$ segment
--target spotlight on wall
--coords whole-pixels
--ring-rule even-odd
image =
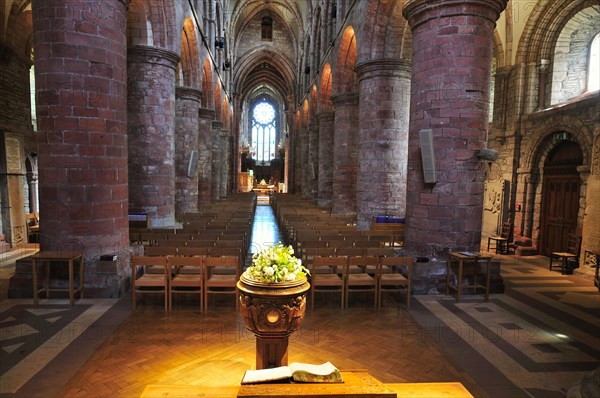
[[[225,38],[221,36],[217,36],[216,38],[215,36],[215,48],[220,50],[224,49],[225,45]]]
[[[488,149],[481,149],[477,152],[476,156],[481,160],[484,160],[492,162],[496,160],[498,156],[498,152],[494,150]]]
[[[310,66],[306,66],[304,70],[304,73],[308,75],[309,73],[310,75]]]

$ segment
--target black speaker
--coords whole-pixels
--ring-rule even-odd
[[[190,178],[194,176],[196,169],[197,165],[198,155],[197,151],[193,150],[192,150],[190,155],[187,174]]]
[[[435,164],[435,154],[433,142],[433,135],[431,129],[424,129],[419,132],[420,147],[421,149],[422,162],[424,179],[424,183],[435,183],[437,179]]]

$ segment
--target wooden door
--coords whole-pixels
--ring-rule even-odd
[[[541,254],[546,255],[550,255],[552,251],[561,251],[566,249],[569,233],[575,233],[577,224],[577,217],[579,208],[580,186],[580,179],[578,175],[574,176],[565,175],[563,176],[548,176],[544,178],[544,189],[542,211],[542,219]]]
[[[578,145],[568,141],[559,145],[549,156],[544,168],[542,194],[540,249],[541,254],[548,256],[554,251],[561,251],[566,249],[570,233],[576,233],[580,196],[580,186],[581,180],[576,167],[582,163],[582,154]]]

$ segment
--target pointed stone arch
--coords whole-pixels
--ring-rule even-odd
[[[333,81],[331,67],[329,63],[326,63],[323,68],[321,75],[320,92],[319,111],[331,111],[333,108],[332,96],[333,90]]]
[[[336,78],[336,94],[343,94],[356,92],[358,83],[356,74],[354,71],[356,64],[357,51],[356,36],[352,26],[348,26],[343,33],[340,43],[337,61]]]
[[[359,63],[371,60],[387,58],[395,59],[401,57],[402,51],[403,35],[406,30],[407,20],[401,15],[405,0],[369,0],[360,5],[364,8],[364,20],[359,30],[362,32],[362,40],[366,45],[358,47],[358,53],[357,62]]]
[[[180,64],[182,75],[182,79],[178,83],[182,86],[197,88],[201,88],[201,81],[199,60],[198,43],[195,26],[191,18],[189,16],[184,22],[181,37],[181,59]]]
[[[583,9],[597,4],[597,0],[559,0],[555,1],[543,1],[537,2],[534,9],[531,14],[521,37],[516,54],[516,64],[522,63],[537,62],[541,59],[551,59],[553,50],[558,36],[563,27],[575,14]]]
[[[177,41],[180,36],[176,32],[176,14],[174,0],[131,0],[128,6],[128,36],[128,45],[142,45],[156,47],[166,49],[177,53],[179,49],[179,42]]]
[[[210,59],[206,58],[203,65],[202,72],[202,96],[201,107],[208,109],[214,109],[213,88],[213,81],[211,64]]]

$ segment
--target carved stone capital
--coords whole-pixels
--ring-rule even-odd
[[[412,29],[430,20],[444,17],[465,16],[477,16],[486,18],[495,23],[498,19],[501,13],[506,7],[508,0],[409,0],[403,8],[403,15],[408,21]]]
[[[394,77],[411,79],[412,64],[411,62],[403,59],[377,59],[363,62],[360,63],[355,66],[355,70],[358,76],[359,80],[362,80],[373,77]]]
[[[202,95],[202,91],[194,88],[181,86],[176,86],[175,93],[176,95],[176,99],[181,100],[186,100],[196,102],[200,102]]]
[[[135,45],[128,48],[128,63],[148,63],[167,67],[175,69],[180,60],[180,56],[172,51],[155,47],[140,45]]]

